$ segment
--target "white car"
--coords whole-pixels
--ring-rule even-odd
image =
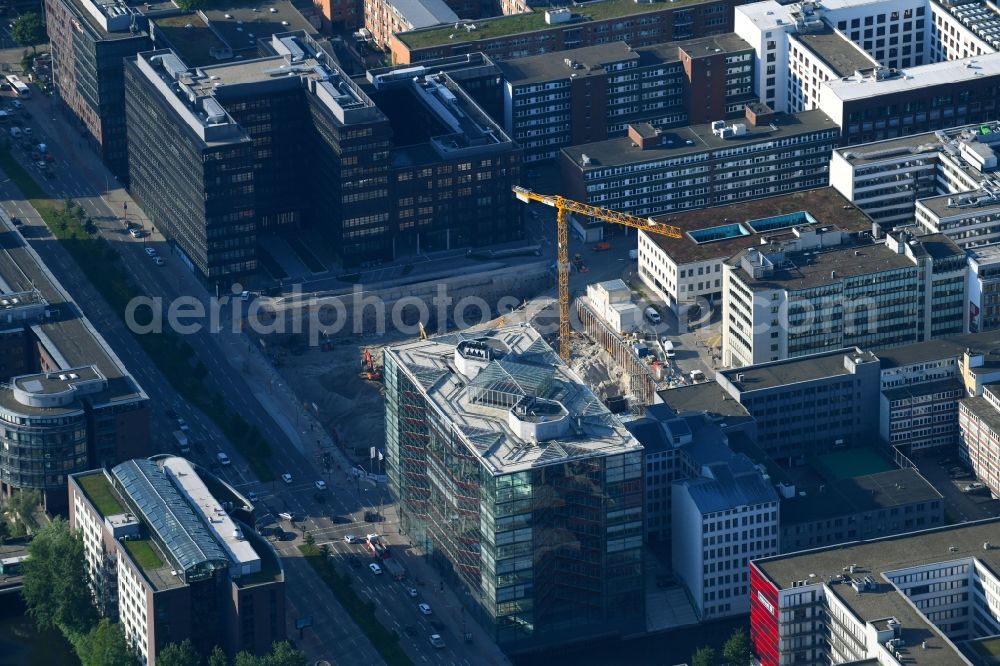
[[[373,574],[377,575],[381,575],[382,574],[382,570],[380,566],[378,564],[374,563],[370,563],[369,565],[369,569],[371,570]]]
[[[348,534],[344,536],[344,541],[349,544],[353,544],[357,538],[353,535]]]
[[[321,480],[317,480],[316,482],[315,480],[315,485],[316,489],[321,491],[327,489],[327,485],[325,481]]]
[[[432,614],[432,610],[430,606],[426,603],[418,603],[418,608],[421,613],[426,616]]]
[[[441,649],[445,648],[445,644],[442,638],[439,634],[434,634],[429,636],[429,642],[434,648]]]
[[[176,420],[178,427],[182,432],[186,433],[190,431],[190,428],[185,419],[181,418],[177,418]],[[156,251],[151,248],[147,248],[147,255],[150,249],[154,253],[149,256],[155,256]]]
[[[258,500],[258,498],[255,492],[251,491],[250,491],[246,493],[246,497],[248,501],[252,503],[256,503]]]
[[[223,452],[217,452],[217,460],[220,465],[226,466],[231,464],[231,461],[227,454]]]
[[[147,255],[147,256],[152,257],[157,256],[157,252],[154,248],[150,247],[146,247],[145,246],[144,251]]]
[[[158,256],[153,258],[153,261],[156,266],[164,266],[165,262],[163,258]]]
[[[137,239],[142,237],[142,231],[139,229],[134,227],[129,230],[129,233],[133,238]]]
[[[282,481],[287,484],[291,484],[293,482],[292,475],[289,473],[283,473],[281,476]]]
[[[416,598],[418,595],[416,588],[408,588],[407,593],[411,598]]]
[[[16,109],[22,109],[23,107],[23,103],[18,100],[13,100],[11,104]]]

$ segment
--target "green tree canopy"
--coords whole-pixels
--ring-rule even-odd
[[[723,646],[723,656],[725,660],[734,666],[746,666],[750,663],[752,655],[748,638],[744,629],[738,628],[732,634]]]
[[[709,646],[703,646],[694,653],[691,659],[691,666],[716,666],[718,659],[717,653],[715,649]]]
[[[229,666],[228,660],[222,649],[217,644],[213,649],[213,650],[208,659],[208,666]]]
[[[79,637],[76,642],[77,653],[83,666],[138,666],[139,660],[136,654],[129,645],[120,624],[111,622],[105,617],[85,635]]]
[[[291,647],[287,641],[280,641],[272,644],[272,649],[269,654],[262,656],[257,656],[245,651],[238,653],[233,666],[308,666],[308,661],[305,655],[300,651]]]
[[[169,644],[159,651],[156,657],[156,662],[158,666],[200,666],[201,662],[201,657],[193,646],[190,640],[186,640],[179,644],[175,643]]]
[[[16,43],[21,46],[30,46],[35,53],[36,46],[47,41],[47,36],[39,15],[34,12],[27,12],[17,17],[12,23],[11,35]]]
[[[68,524],[63,518],[58,517],[39,531],[29,546],[29,557],[24,566],[23,595],[29,614],[40,629],[45,630],[59,628],[70,634],[86,634],[96,621],[96,613],[91,601],[91,594],[88,587],[83,545],[79,536],[71,532]]]

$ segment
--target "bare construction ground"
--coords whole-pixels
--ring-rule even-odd
[[[377,366],[381,368],[383,347],[405,341],[408,337],[386,335],[337,339],[326,352],[318,347],[297,348],[292,354],[283,348],[272,349],[278,371],[304,405],[316,404],[320,421],[327,432],[335,433],[345,451],[358,461],[368,459],[370,447],[384,447],[384,389],[382,383],[362,378],[364,351],[369,349]],[[609,365],[607,354],[585,336],[578,334],[574,336],[572,367],[601,398],[621,394],[622,369]],[[539,298],[528,302],[523,308],[485,324],[467,329],[466,334],[500,325],[520,324],[527,320],[544,333],[551,345],[558,346],[555,334],[547,331],[558,328],[552,319],[557,311],[553,298]]]

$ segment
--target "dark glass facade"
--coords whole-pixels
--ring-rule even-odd
[[[644,625],[642,546],[643,479],[641,450],[562,461],[509,472],[496,471],[481,460],[465,429],[444,419],[437,410],[429,409],[422,388],[413,382],[391,354],[386,354],[384,372],[386,392],[386,458],[391,490],[398,500],[402,525],[412,541],[423,547],[444,576],[461,585],[468,608],[505,651],[517,652],[606,635],[639,631]]]
[[[159,226],[207,281],[224,283],[256,272],[256,242],[257,224],[254,193],[254,145],[248,137],[233,141],[206,143],[184,123],[179,121],[163,97],[138,69],[134,58],[126,61],[126,97],[131,194],[138,200],[155,225]]]

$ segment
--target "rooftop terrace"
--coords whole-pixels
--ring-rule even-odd
[[[760,245],[763,237],[774,237],[780,231],[761,224],[761,220],[773,219],[779,216],[806,213],[821,226],[834,224],[842,231],[853,233],[871,229],[871,219],[831,186],[768,198],[744,201],[734,204],[677,212],[656,219],[677,226],[686,232],[681,239],[650,234],[650,239],[678,264],[715,259],[726,259],[749,247]],[[750,232],[755,224],[765,230],[760,233],[736,236],[712,242],[697,242],[690,236],[690,232],[731,223],[740,223]]]
[[[641,447],[621,423],[562,361],[533,328],[513,326],[487,331],[477,335],[453,334],[389,347],[385,352],[447,420],[452,423],[468,449],[494,474],[504,474],[583,458],[641,451]],[[567,415],[539,423],[524,415],[518,416],[514,408],[527,396],[559,402]]]
[[[550,25],[545,22],[544,9],[515,15],[490,18],[474,21],[476,29],[472,31],[460,28],[456,30],[453,25],[396,34],[399,40],[411,49],[419,49],[440,45],[491,39],[521,33],[547,29],[560,30],[584,22],[606,20],[634,14],[670,10],[685,6],[700,4],[707,0],[678,0],[669,4],[664,2],[638,3],[633,0],[599,0],[595,2],[572,5],[574,19],[568,23]]]

